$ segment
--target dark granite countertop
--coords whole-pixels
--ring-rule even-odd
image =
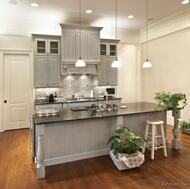
[[[117,109],[108,111],[108,110],[94,112],[91,108],[88,108],[82,111],[74,111],[69,108],[68,109],[64,108],[62,109],[58,109],[58,114],[53,115],[49,116],[40,116],[36,114],[34,116],[34,121],[36,125],[40,124],[44,124],[60,122],[69,121],[80,120],[89,119],[93,119],[109,117],[113,117],[125,115],[138,114],[153,112],[154,112],[157,105],[158,104],[147,102],[133,102],[135,103],[119,104]],[[125,108],[123,107],[128,106]]]

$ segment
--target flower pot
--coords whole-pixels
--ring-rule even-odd
[[[185,134],[190,134],[190,129],[181,128],[181,132]]]

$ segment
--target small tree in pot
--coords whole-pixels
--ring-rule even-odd
[[[187,99],[185,94],[181,93],[177,93],[171,94],[170,92],[166,92],[162,91],[163,92],[159,92],[155,93],[155,97],[153,98],[157,101],[157,105],[156,110],[159,110],[163,111],[172,110],[172,115],[174,118],[174,125],[173,134],[174,138],[172,141],[172,148],[177,149],[181,148],[180,147],[180,141],[178,140],[179,130],[178,128],[180,115],[180,110],[185,108],[184,107],[187,105]]]

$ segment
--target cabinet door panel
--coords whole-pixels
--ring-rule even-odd
[[[60,84],[60,60],[58,56],[50,56],[48,57],[49,69],[49,85],[53,87],[57,87],[56,86],[58,87]]]
[[[106,68],[107,70],[107,59],[102,59],[101,61],[101,65],[100,72],[98,76],[98,81],[99,85],[106,85],[107,83]]]
[[[46,87],[46,86],[48,82],[48,75],[47,77],[48,69],[47,60],[47,56],[36,56],[35,59],[35,86],[38,87]]]
[[[94,62],[99,62],[100,60],[100,33],[98,32],[92,31],[94,32],[90,31],[89,30],[88,37],[88,59],[91,63],[91,61]]]
[[[76,60],[78,60],[80,56],[81,56],[83,60],[87,61],[88,60],[87,53],[88,46],[86,45],[88,45],[87,42],[87,32],[85,31],[81,31],[80,33],[80,30],[76,32]]]
[[[75,35],[75,31],[71,30],[67,30],[63,31],[63,34],[61,39],[62,47],[61,52],[62,50],[62,60],[67,61],[71,61],[75,62],[76,58],[75,57],[75,44],[76,46],[75,37],[76,39]]]
[[[106,69],[107,71],[108,69],[107,74],[109,78],[108,77],[109,85],[117,85],[118,81],[118,69],[116,68],[111,67],[112,62],[117,59],[113,58],[112,58],[108,60],[107,65],[107,69]]]
[[[116,68],[112,68],[111,66],[112,62],[116,59],[114,58],[105,58],[101,60],[101,64],[100,73],[98,77],[98,81],[99,85],[117,85],[118,81],[118,69]]]

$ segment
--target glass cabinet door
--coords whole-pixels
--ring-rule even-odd
[[[46,51],[47,45],[45,40],[37,40],[36,43],[36,50],[37,54],[46,54]]]
[[[101,44],[100,47],[100,55],[102,56],[106,56],[107,54],[107,45],[105,44]]]
[[[109,56],[116,56],[116,45],[114,44],[110,44],[109,47]]]
[[[59,41],[50,41],[49,44],[49,52],[51,55],[55,54],[55,55],[59,54]]]

